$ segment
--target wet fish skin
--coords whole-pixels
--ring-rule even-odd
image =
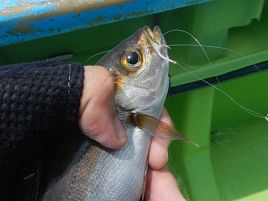
[[[142,194],[145,171],[147,167],[147,160],[151,137],[139,128],[131,124],[128,120],[129,112],[140,112],[154,117],[159,119],[168,89],[168,62],[159,56],[155,48],[159,48],[162,55],[167,56],[167,50],[164,46],[160,48],[165,42],[158,26],[152,32],[148,26],[140,29],[131,36],[116,47],[96,64],[104,66],[113,73],[116,72],[116,80],[120,77],[120,83],[116,83],[115,101],[121,122],[125,128],[128,139],[128,143],[121,150],[111,150],[104,147],[91,140],[84,137],[76,143],[73,140],[69,146],[74,146],[78,148],[73,150],[69,155],[68,164],[63,169],[59,175],[54,176],[42,199],[44,201],[117,201],[138,201]],[[126,50],[130,50],[139,51],[142,55],[142,64],[137,72],[131,74],[124,69],[120,63],[120,59]]]

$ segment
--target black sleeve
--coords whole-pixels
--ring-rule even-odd
[[[31,63],[12,65],[0,67],[0,166],[8,161],[10,156],[15,152],[18,144],[27,138],[29,138],[36,133],[47,133],[42,131],[52,129],[59,125],[77,124],[79,107],[83,84],[83,79],[84,69],[82,64],[74,63],[69,63],[50,61],[40,61]]]

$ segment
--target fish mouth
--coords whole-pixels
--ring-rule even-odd
[[[152,31],[149,26],[145,26],[144,28],[145,32],[146,35],[154,42],[158,44],[165,44],[165,42],[159,26],[155,26]]]

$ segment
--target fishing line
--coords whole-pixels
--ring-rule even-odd
[[[165,60],[171,63],[176,64],[178,63],[176,61],[169,58],[163,55],[162,54],[160,51],[161,47],[160,45],[160,48],[156,49],[157,52],[160,57]]]
[[[267,122],[268,120],[268,114],[266,115],[264,115],[245,106],[241,104],[237,101],[229,94],[220,88],[216,86],[192,72],[187,69],[180,64],[178,63],[174,64],[177,65],[185,71],[191,74],[198,79],[217,90],[218,91],[225,96],[243,110],[249,114],[254,116],[258,118],[264,118]],[[175,46],[173,47],[180,46],[196,47],[200,47],[202,50],[207,59],[208,63],[211,64],[209,57],[204,48],[205,47],[209,48],[220,49],[225,50],[245,58],[248,59],[243,54],[239,52],[228,48],[220,47],[209,45],[202,45],[194,35],[184,30],[178,29],[173,29],[164,33],[163,35],[174,32],[181,32],[186,34],[196,41],[198,44],[199,45],[191,44],[177,44],[167,45],[170,47]],[[259,71],[258,67],[254,64],[252,65]],[[216,77],[217,81],[219,82],[217,75]]]
[[[245,55],[238,51],[236,51],[232,49],[222,47],[218,46],[208,45],[204,45],[202,44],[203,47],[208,48],[219,49],[227,51],[239,56],[246,59],[250,64],[251,62],[252,61],[245,56]],[[177,46],[184,47],[200,47],[200,45],[190,44],[172,44],[167,46],[172,47],[179,47]],[[256,64],[251,64],[257,71],[261,71],[260,70],[257,66]],[[219,81],[217,74],[215,77],[217,81],[217,83],[221,83],[220,80]],[[212,62],[208,63],[211,64],[211,63]]]
[[[112,50],[105,50],[107,51],[102,51],[90,56],[90,57],[87,58],[86,61],[87,62],[93,58],[100,55],[110,52]]]
[[[210,62],[211,64],[209,56],[208,57],[207,53],[203,47],[203,46],[196,37],[192,34],[184,30],[178,29],[173,29],[168,31],[164,33],[163,32],[163,36],[164,36],[170,33],[175,32],[181,32],[188,35],[189,36],[198,43],[198,45],[201,49],[206,57],[206,58],[209,64]]]
[[[157,44],[157,46],[154,46],[155,49],[157,53],[162,59],[166,60],[171,63],[176,64],[177,64],[177,62],[171,59],[170,58],[163,55],[162,54],[160,51],[161,47],[165,47],[169,49],[172,49],[167,45]]]
[[[245,55],[238,51],[236,51],[232,49],[221,47],[220,46],[206,45],[202,44],[203,47],[208,48],[219,49],[227,51],[239,56],[244,58],[248,61],[251,62]],[[191,44],[172,44],[167,46],[171,47],[199,47],[199,45]],[[252,64],[252,67],[253,65],[256,69],[256,70],[260,71],[260,70],[257,66],[256,64]]]
[[[207,53],[204,48],[204,47],[199,41],[197,38],[197,37],[190,33],[184,30],[180,29],[174,29],[170,30],[164,33],[163,36],[164,36],[170,33],[175,32],[181,32],[189,36],[199,45],[196,46],[200,47],[205,56],[208,63],[211,64],[210,58],[209,57]],[[217,74],[215,77],[218,83],[220,84],[220,79],[219,81]]]
[[[268,113],[267,115],[263,115],[263,114],[253,110],[241,104],[237,101],[229,94],[220,88],[214,85],[196,74],[190,71],[186,68],[180,64],[178,63],[174,64],[177,65],[183,70],[186,72],[190,73],[193,76],[199,80],[200,80],[210,86],[217,90],[219,92],[226,97],[240,108],[246,112],[247,113],[255,117],[265,119],[267,122],[268,120]],[[219,46],[219,49],[225,49],[227,50],[229,48],[220,48]],[[197,45],[192,45],[197,47],[199,46]],[[214,47],[212,46],[207,46],[208,47]],[[231,52],[235,52],[237,51],[233,51]],[[205,48],[206,46],[203,45]],[[168,45],[171,46],[173,45]]]
[[[239,107],[249,114],[258,118],[266,119],[268,122],[268,116],[266,115],[264,115],[245,106],[241,104],[237,101],[230,95],[226,92],[220,88],[216,86],[205,80],[196,74],[190,71],[178,63],[175,65],[177,65],[186,72],[190,73],[191,74],[198,79],[202,81],[208,85],[212,87],[218,91],[223,95],[233,102],[234,103]]]

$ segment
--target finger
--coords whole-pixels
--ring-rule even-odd
[[[149,169],[148,172],[147,182],[146,191],[145,195],[146,201],[186,201],[179,190],[177,183],[174,177],[169,171],[164,169],[158,170]]]
[[[154,137],[152,140],[150,148],[149,157],[149,164],[151,168],[156,169],[161,169],[166,165],[168,158],[168,150],[169,140],[160,138],[158,137]],[[160,120],[173,126],[172,122],[166,110],[167,109],[163,109],[162,116],[161,114]]]
[[[80,126],[83,132],[89,137],[100,143],[104,146],[114,149],[121,148],[125,144],[127,139],[125,133],[124,129],[121,123],[115,110],[114,99],[113,79],[104,67],[89,67],[85,69],[85,76],[84,81],[83,94],[81,99],[80,110]]]

